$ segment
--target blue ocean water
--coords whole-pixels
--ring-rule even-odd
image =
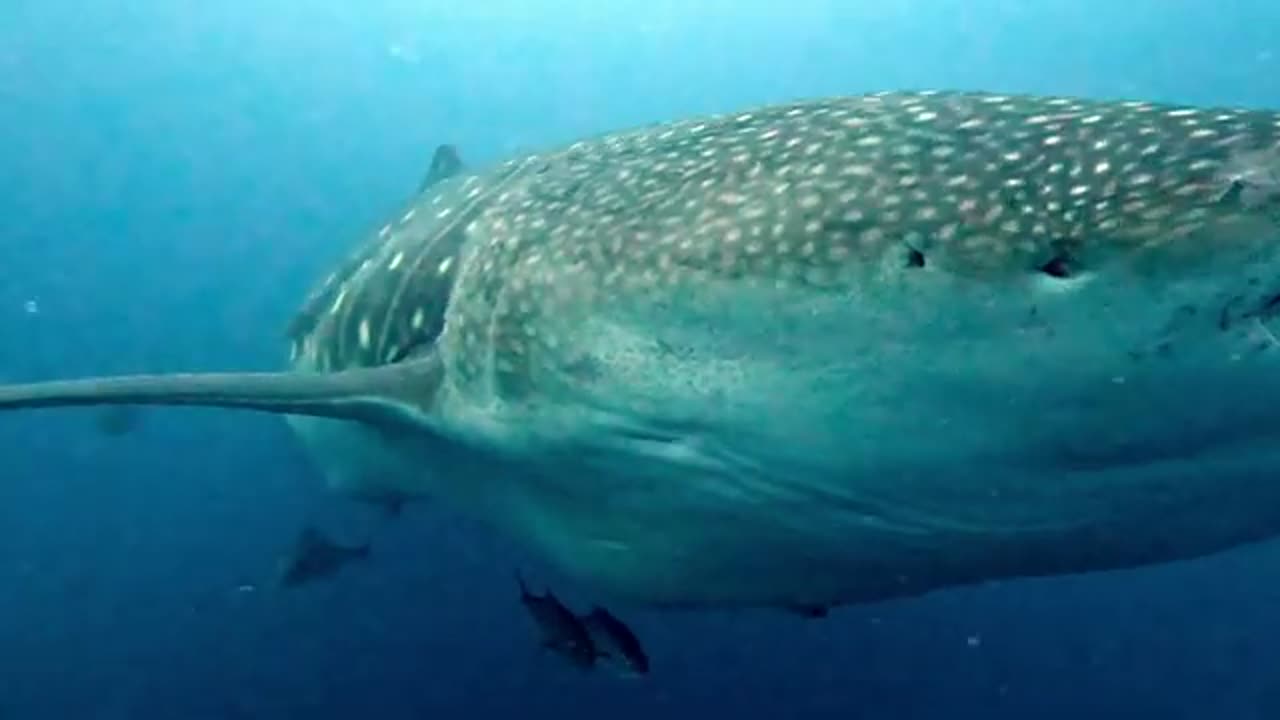
[[[1280,107],[1280,7],[1262,0],[1037,0],[788,0],[578,0],[163,2],[9,0],[0,6],[0,379],[19,380],[121,372],[276,368],[286,354],[282,330],[308,288],[413,191],[437,143],[453,142],[472,165],[621,127],[796,98],[900,88],[983,89],[1264,107]],[[656,669],[643,681],[577,673],[541,656],[517,603],[511,568],[529,558],[468,520],[426,504],[393,522],[326,492],[280,421],[266,416],[206,410],[156,409],[122,438],[96,433],[93,412],[75,410],[0,417],[0,718],[510,718],[797,717],[884,718],[1279,718],[1280,552],[1269,544],[1195,562],[1123,573],[1009,583],[839,611],[821,622],[761,612],[668,614],[618,607],[647,642]],[[266,589],[279,557],[310,520],[352,539],[376,533],[374,558],[329,582],[286,593]],[[554,587],[576,603],[591,600],[563,582]]]

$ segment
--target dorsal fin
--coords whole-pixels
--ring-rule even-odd
[[[389,224],[367,241],[351,255],[318,287],[314,289],[291,320],[286,331],[287,337],[296,342],[315,329],[320,313],[332,303],[335,295],[365,263],[378,254],[392,237]],[[455,146],[441,143],[434,151],[430,166],[417,191],[419,195],[435,185],[461,173],[465,167]]]
[[[453,145],[447,144],[441,144],[436,149],[433,155],[429,169],[419,187],[419,193],[424,191],[433,185],[456,175],[462,171],[464,166],[457,149]]]
[[[421,430],[429,427],[428,413],[440,384],[441,366],[435,355],[391,365],[328,373],[276,372],[176,374],[103,377],[0,386],[0,411],[52,407],[107,405],[181,405],[247,409],[280,414],[305,415],[354,421],[382,427],[407,427]]]

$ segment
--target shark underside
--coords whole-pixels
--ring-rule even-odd
[[[1280,115],[1267,111],[976,93],[901,92],[791,103],[615,133],[473,171],[446,157],[416,197],[309,296],[289,328],[291,368],[277,373],[98,378],[0,387],[0,409],[99,404],[192,404],[284,413],[334,489],[368,498],[435,497],[509,534],[600,592],[641,603],[675,607],[819,607],[880,600],[995,579],[1125,568],[1202,556],[1280,533],[1280,352],[1273,327],[1280,297]]]

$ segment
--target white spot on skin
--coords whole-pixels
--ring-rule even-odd
[[[404,255],[403,250],[395,254],[388,265],[388,270],[396,270],[400,265],[404,259]]]
[[[453,257],[446,257],[438,264],[437,271],[439,275],[444,275],[448,273],[453,261]]]
[[[406,223],[413,219],[416,213],[416,209],[411,209],[402,216],[401,221],[402,223]]]
[[[347,292],[347,287],[344,285],[340,290],[333,303],[330,310],[330,314],[335,315],[339,312],[346,296]]]
[[[358,337],[360,348],[363,350],[369,350],[371,340],[370,335],[370,326],[367,318],[365,318],[360,321],[358,328]]]
[[[415,330],[420,330],[425,322],[425,315],[422,308],[418,308],[414,312],[411,318],[411,327]]]

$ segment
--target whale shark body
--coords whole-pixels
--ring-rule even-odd
[[[1280,307],[1280,114],[1253,110],[958,92],[894,92],[784,104],[615,133],[434,181],[308,298],[290,327],[291,367],[279,373],[159,375],[57,381],[0,387],[0,409],[119,403],[238,407],[284,414],[333,488],[358,496],[436,497],[510,535],[606,596],[664,607],[821,607],[883,600],[998,579],[1128,568],[1220,552],[1280,533],[1280,354],[1272,322]]]

